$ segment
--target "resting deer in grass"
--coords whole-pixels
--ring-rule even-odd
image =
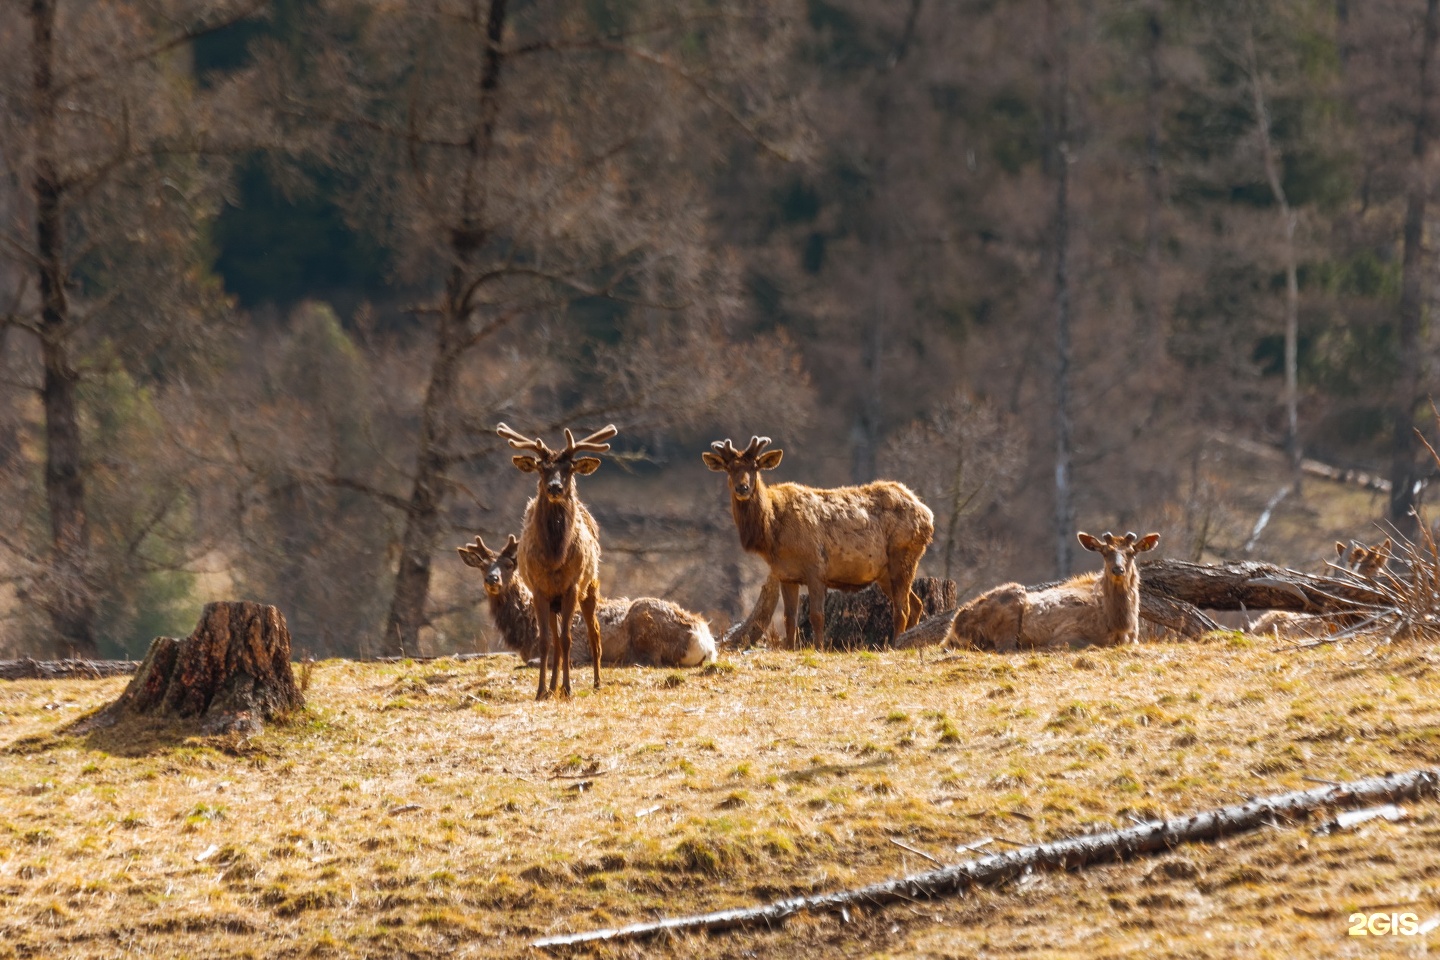
[[[1019,583],[1001,584],[958,608],[944,646],[973,646],[979,649],[1002,651],[1020,648],[1099,645],[1110,646],[1138,643],[1139,618],[1139,576],[1135,554],[1153,549],[1159,541],[1158,532],[1141,537],[1132,532],[1118,538],[1108,532],[1098,538],[1080,531],[1076,537],[1085,549],[1102,555],[1105,567],[1101,572],[1080,575],[1055,586],[1031,592]]]
[[[577,442],[569,429],[565,428],[566,445],[560,452],[549,449],[540,438],[528,439],[501,422],[496,430],[515,449],[532,451],[536,456],[518,455],[511,458],[520,471],[538,474],[537,495],[528,502],[518,545],[518,571],[533,594],[538,620],[540,671],[537,699],[546,699],[555,692],[563,669],[562,695],[571,696],[570,663],[572,618],[578,605],[586,625],[597,691],[600,685],[601,639],[596,615],[599,587],[600,544],[597,524],[576,495],[575,477],[592,474],[602,463],[598,458],[576,454],[609,451],[607,440],[618,433],[612,424]],[[548,690],[546,684],[547,662],[552,668]]]
[[[1265,614],[1249,625],[1246,632],[1252,635],[1266,635],[1281,639],[1292,639],[1322,637],[1359,623],[1364,619],[1365,614],[1347,613],[1326,615],[1274,610]],[[1364,582],[1374,583],[1382,575],[1392,555],[1392,541],[1388,536],[1383,542],[1371,547],[1352,540],[1349,545],[1338,541],[1335,543],[1336,559],[1329,564]]]
[[[823,646],[825,591],[830,587],[854,592],[876,582],[892,602],[893,626],[890,640],[920,620],[922,602],[910,589],[920,561],[934,534],[933,514],[909,488],[895,481],[877,481],[862,486],[820,489],[792,483],[766,484],[760,473],[778,467],[784,451],[764,449],[771,439],[756,436],[742,452],[727,439],[712,444],[712,451],[701,454],[710,470],[727,474],[733,515],[743,548],[764,558],[782,593],[787,643],[796,646],[799,586],[806,585],[814,643]]]
[[[606,664],[646,666],[697,666],[715,660],[716,644],[705,620],[675,604],[655,598],[601,599],[597,609],[603,659]],[[539,653],[538,623],[531,593],[517,574],[519,541],[512,534],[498,552],[487,547],[478,535],[472,543],[457,548],[464,563],[484,571],[484,583],[491,615],[500,633],[504,645],[528,660]],[[572,640],[572,657],[579,665],[587,662],[588,646],[577,637]]]

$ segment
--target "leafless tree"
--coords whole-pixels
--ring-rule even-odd
[[[34,376],[24,381],[40,397],[45,455],[43,512],[49,527],[43,538],[7,547],[35,570],[30,592],[49,617],[57,649],[95,654],[97,605],[103,592],[95,559],[88,479],[91,466],[82,429],[85,383],[101,370],[167,364],[169,376],[182,376],[186,354],[220,307],[215,289],[206,289],[197,262],[202,255],[201,225],[219,197],[217,186],[235,139],[254,131],[256,115],[242,108],[238,94],[243,77],[198,91],[185,82],[185,53],[196,38],[261,13],[266,0],[196,0],[145,13],[110,4],[55,0],[8,5],[18,15],[0,29],[0,177],[15,187],[14,214],[0,228],[0,256],[13,262],[19,287],[0,308],[0,324],[29,334],[38,348]]]

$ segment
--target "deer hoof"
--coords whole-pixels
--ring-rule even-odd
[[[542,689],[537,692],[536,699],[538,701],[548,700],[551,696],[551,692],[546,689]]]

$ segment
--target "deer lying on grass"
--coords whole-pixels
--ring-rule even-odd
[[[756,436],[743,452],[736,449],[729,439],[713,443],[712,451],[701,454],[710,470],[727,473],[733,515],[743,548],[764,558],[770,568],[771,578],[779,582],[783,603],[787,644],[796,646],[799,586],[807,586],[814,643],[823,647],[825,592],[827,588],[855,591],[876,582],[892,602],[893,624],[889,642],[920,619],[922,602],[910,589],[920,560],[933,537],[933,513],[901,482],[877,481],[862,486],[821,489],[790,483],[766,486],[760,472],[778,467],[784,451],[761,452],[771,439]]]
[[[675,604],[655,598],[601,599],[597,609],[603,659],[606,664],[645,666],[696,666],[714,661],[717,649],[707,621]],[[518,652],[526,662],[539,654],[538,626],[532,594],[517,575],[519,542],[513,534],[499,551],[490,550],[478,535],[472,543],[457,548],[463,562],[484,571],[484,581],[490,612],[506,648]],[[572,657],[580,665],[588,661],[588,648],[577,635],[572,641]]]
[[[572,619],[578,605],[587,629],[596,689],[600,687],[601,639],[595,612],[598,604],[600,551],[598,526],[576,494],[575,475],[591,475],[602,463],[597,457],[575,456],[582,452],[603,452],[609,450],[608,440],[619,432],[612,424],[577,442],[569,429],[565,428],[566,446],[558,452],[550,449],[538,438],[531,440],[500,422],[496,431],[516,449],[533,451],[537,456],[519,455],[511,458],[520,471],[538,474],[537,495],[527,503],[518,550],[518,571],[534,595],[534,609],[539,613],[538,628],[540,671],[537,699],[546,699],[555,692],[563,669],[562,695],[571,696],[570,662]],[[548,690],[545,681],[548,661],[552,668]]]
[[[1288,640],[1323,637],[1361,622],[1365,615],[1361,613],[1323,614],[1311,614],[1289,611],[1273,610],[1261,616],[1246,628],[1248,635],[1271,636],[1279,640]],[[1381,576],[1392,555],[1392,541],[1388,536],[1383,542],[1371,547],[1352,540],[1349,545],[1339,541],[1335,542],[1336,558],[1330,565],[1361,581],[1373,583]]]
[[[1155,548],[1160,534],[1151,533],[1142,538],[1132,532],[1119,539],[1109,532],[1098,538],[1080,531],[1077,539],[1086,550],[1102,554],[1105,566],[1102,572],[1079,575],[1059,585],[1031,592],[1019,583],[1001,584],[958,608],[943,647],[972,646],[978,649],[1002,651],[1015,649],[1097,645],[1110,646],[1138,643],[1139,613],[1139,574],[1134,558],[1137,553]]]

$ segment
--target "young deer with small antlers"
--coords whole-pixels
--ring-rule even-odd
[[[713,662],[717,653],[714,640],[705,619],[666,600],[644,597],[601,599],[597,611],[603,658],[606,664],[666,667],[691,667]],[[539,653],[538,623],[532,596],[517,574],[519,542],[512,534],[498,552],[487,547],[478,535],[472,543],[457,548],[463,562],[484,572],[484,584],[491,615],[501,634],[503,644],[527,660]],[[576,636],[571,645],[572,658],[581,664],[586,663],[588,648]]]
[[[762,452],[771,439],[755,436],[744,451],[737,450],[729,439],[715,442],[701,457],[712,471],[727,473],[733,515],[743,548],[762,557],[769,565],[772,579],[780,584],[788,644],[796,645],[799,586],[807,586],[811,624],[816,645],[823,646],[825,593],[827,587],[855,592],[875,582],[892,601],[893,625],[890,640],[920,620],[921,600],[910,590],[920,561],[934,534],[933,513],[901,482],[877,481],[862,486],[818,489],[790,482],[767,486],[760,473],[778,466],[784,452],[778,449]]]
[[[1272,636],[1279,640],[1324,637],[1360,623],[1367,615],[1354,613],[1316,614],[1277,610],[1272,610],[1260,617],[1248,626],[1246,632],[1252,635]],[[1392,540],[1388,537],[1381,543],[1370,547],[1353,539],[1348,545],[1339,541],[1335,542],[1336,560],[1328,565],[1364,582],[1375,582],[1382,576],[1392,555]]]
[[[568,698],[572,692],[570,676],[571,623],[577,604],[586,624],[594,671],[594,688],[600,688],[601,638],[596,614],[599,592],[600,548],[598,526],[577,496],[575,476],[592,474],[601,464],[599,458],[575,454],[610,450],[607,441],[619,432],[612,424],[577,442],[569,429],[565,428],[566,445],[560,452],[549,449],[540,438],[530,439],[500,422],[496,430],[514,449],[531,451],[537,456],[517,455],[511,459],[520,471],[538,474],[537,495],[527,503],[518,550],[519,573],[532,592],[539,622],[540,672],[537,699],[546,699],[555,692],[563,670],[562,694]],[[548,690],[546,684],[547,662],[552,667]]]
[[[1080,531],[1077,536],[1083,548],[1101,554],[1104,560],[1103,572],[1079,575],[1059,585],[1031,592],[1019,583],[1004,584],[976,597],[958,609],[943,647],[972,646],[978,649],[1002,651],[1019,648],[1133,644],[1138,642],[1139,614],[1139,572],[1134,560],[1136,553],[1150,550],[1160,541],[1158,532],[1141,537],[1132,532],[1118,538],[1108,532],[1098,538]]]

